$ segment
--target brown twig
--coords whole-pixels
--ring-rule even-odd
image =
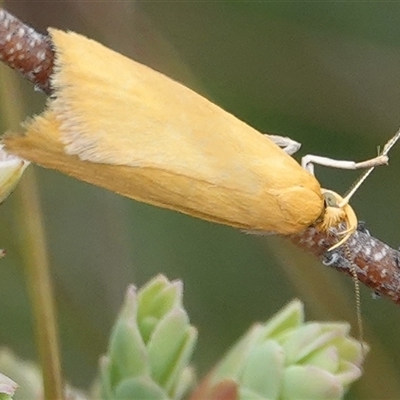
[[[387,297],[396,303],[400,305],[400,252],[383,243],[369,234],[366,230],[360,227],[346,243],[347,252],[343,246],[330,252],[326,251],[338,241],[335,232],[323,232],[311,227],[299,234],[290,236],[291,241],[304,250],[310,252],[316,256],[325,264],[347,274],[352,276],[351,269],[355,267],[359,281],[369,287],[377,294]],[[50,78],[52,73],[54,54],[51,47],[51,43],[47,37],[40,35],[0,8],[0,58],[11,67],[18,70],[29,80],[50,94]],[[14,56],[16,51],[18,52],[19,58]],[[347,254],[353,255],[350,260]]]
[[[354,267],[359,281],[373,290],[377,295],[387,297],[397,304],[400,304],[400,252],[394,249],[370,235],[370,234],[361,223],[357,231],[348,239],[345,245],[328,252],[328,249],[337,242],[335,232],[329,233],[319,231],[312,227],[301,233],[290,237],[291,241],[301,248],[313,254],[317,257],[326,265],[334,268],[343,273],[353,276],[351,271]],[[353,256],[351,258],[347,257],[349,253]]]
[[[51,94],[49,78],[52,74],[54,55],[48,37],[40,34],[9,13],[5,9],[0,9],[0,59],[12,68],[18,71],[38,88],[49,94]]]

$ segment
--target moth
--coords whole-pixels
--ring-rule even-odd
[[[279,147],[283,138],[262,134],[195,92],[177,82],[94,41],[76,33],[49,29],[55,53],[55,66],[51,84],[53,93],[44,112],[26,123],[24,132],[8,134],[2,140],[6,151],[47,168],[57,170],[86,182],[100,186],[136,200],[183,213],[206,220],[257,233],[294,234],[314,225],[325,231],[343,222],[346,226],[338,246],[357,228],[357,218],[347,200],[336,193],[322,188],[312,173],[312,162],[349,168],[368,167],[388,162],[385,154],[363,163],[345,162],[310,156],[304,160],[304,169],[289,155],[297,146],[286,140],[283,144],[289,143],[286,152]]]

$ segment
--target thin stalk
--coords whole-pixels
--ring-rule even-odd
[[[24,272],[34,318],[34,327],[38,352],[43,376],[44,398],[48,400],[60,400],[64,399],[62,374],[58,341],[58,337],[53,294],[43,220],[38,191],[33,169],[29,167],[26,176],[22,180],[13,197],[17,202],[17,211],[18,231],[21,235],[21,252],[24,262]],[[22,119],[22,96],[18,91],[18,85],[11,72],[2,68],[0,75],[0,106],[2,110],[2,119],[9,129],[17,127]]]
[[[52,283],[50,271],[50,267],[39,195],[34,170],[30,168],[22,180],[17,193],[18,199],[18,232],[22,232],[21,251],[25,268],[25,276],[34,315],[36,342],[43,374],[44,398],[48,400],[64,400],[63,382],[58,339],[58,333]]]

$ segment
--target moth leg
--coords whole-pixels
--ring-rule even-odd
[[[278,136],[280,135],[275,135],[267,134],[268,138],[281,148],[284,151],[289,155],[293,154],[299,150],[301,146],[301,144],[293,140],[288,137]]]
[[[314,164],[322,165],[324,166],[343,169],[348,169],[352,170],[359,169],[375,167],[381,165],[388,164],[388,157],[385,155],[380,155],[376,157],[362,162],[346,161],[340,160],[336,160],[324,157],[312,155],[307,155],[302,158],[302,167],[312,174],[314,175]]]

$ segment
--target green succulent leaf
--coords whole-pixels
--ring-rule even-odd
[[[356,366],[352,363],[345,361],[341,361],[338,370],[336,374],[337,379],[343,384],[341,385],[347,386],[353,382],[360,377],[362,372],[361,369]]]
[[[111,378],[112,374],[110,370],[110,366],[108,357],[104,356],[100,359],[100,383],[102,396],[102,400],[111,400],[113,397],[113,392],[111,384]]]
[[[267,398],[247,388],[241,388],[239,391],[239,396],[240,400],[274,400],[274,398]]]
[[[174,362],[171,366],[168,376],[164,384],[166,391],[171,394],[177,393],[182,390],[186,391],[188,381],[182,377],[183,372],[187,367],[194,350],[195,345],[197,340],[197,330],[193,327],[190,326],[186,331],[185,337],[182,341],[181,346],[177,354]],[[178,386],[181,383],[186,385],[186,390],[182,385]],[[190,376],[193,377],[193,371],[194,370],[190,369],[192,373]],[[175,390],[178,388],[179,386],[179,390]],[[181,379],[177,378],[181,377]]]
[[[309,354],[320,350],[333,340],[341,335],[341,333],[335,329],[329,331],[325,331],[322,328],[321,323],[308,323],[303,326],[290,333],[285,337],[279,340],[283,345],[286,351],[288,364],[295,363],[301,363],[303,359],[309,355]]]
[[[147,349],[153,378],[162,385],[168,380],[169,373],[177,359],[184,341],[187,333],[188,319],[186,313],[181,309],[175,309],[163,318],[155,329],[148,343]]]
[[[166,313],[177,307],[181,307],[182,290],[182,283],[178,281],[170,283],[164,276],[159,275],[143,288],[138,295],[138,313],[137,320],[142,334],[143,340],[147,343],[159,320],[164,317]]]
[[[349,337],[343,337],[345,336],[334,339],[332,342],[337,350],[340,358],[354,364],[359,364],[362,360],[364,354],[364,356],[368,353],[369,349],[368,345],[364,342],[361,349],[361,343],[357,340],[353,338]]]
[[[335,346],[331,345],[319,350],[311,353],[305,358],[301,361],[303,365],[310,365],[321,368],[331,373],[337,372],[339,367],[339,355]]]
[[[254,345],[259,340],[263,333],[262,325],[254,325],[244,337],[240,339],[238,343],[231,349],[228,352],[220,362],[213,374],[213,380],[214,382],[222,380],[227,377],[235,377],[240,376],[244,368],[248,353]]]
[[[166,386],[169,394],[172,399],[181,399],[188,391],[192,385],[195,380],[195,373],[194,369],[190,366],[186,366],[183,370],[180,364],[176,367],[181,371],[180,379],[176,379],[172,384],[172,388],[168,389],[169,386]],[[190,356],[186,358],[181,357],[185,360],[186,364]],[[190,347],[190,351],[192,351],[193,345]],[[169,382],[170,387],[172,382]],[[196,339],[194,336],[194,342]],[[176,376],[174,373],[174,377]],[[171,375],[171,379],[173,378]],[[197,337],[197,331],[196,334]],[[189,345],[188,348],[189,350]],[[182,363],[183,365],[183,360]]]
[[[279,344],[272,340],[268,340],[262,344],[256,344],[249,354],[246,365],[242,375],[241,381],[242,385],[261,396],[265,399],[269,398],[273,399],[278,398],[281,388],[280,378],[284,372],[285,356],[283,349]]]
[[[284,374],[283,380],[282,395],[282,400],[297,400],[301,399],[314,400],[338,400],[343,398],[344,392],[343,386],[335,376],[319,368],[312,366],[298,366],[294,365],[286,368]]]
[[[167,400],[168,398],[163,390],[157,385],[148,377],[144,376],[141,377],[125,379],[117,386],[113,400]]]
[[[147,357],[147,351],[144,343],[142,339],[138,328],[134,322],[124,320],[118,322],[111,337],[109,355],[110,353],[110,365],[109,370],[111,377],[112,386],[120,380],[145,374],[149,374],[150,368]]]
[[[303,304],[298,300],[293,300],[286,306],[271,318],[269,320],[264,326],[263,337],[273,338],[278,337],[284,333],[288,330],[301,326],[304,320],[304,311]]]

